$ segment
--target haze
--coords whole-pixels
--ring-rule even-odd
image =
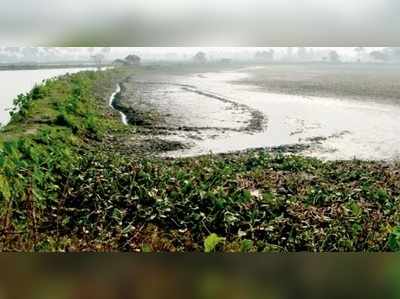
[[[186,62],[190,61],[197,52],[201,51],[205,53],[209,61],[218,61],[222,59],[230,59],[234,61],[251,61],[258,60],[282,62],[309,62],[328,61],[332,59],[332,53],[337,53],[337,58],[334,54],[336,60],[331,62],[386,62],[384,63],[397,62],[400,60],[400,48],[364,47],[92,47],[0,47],[0,64],[21,63],[83,62],[92,61],[92,56],[98,54],[103,54],[105,62],[111,62],[115,59],[124,57],[129,54],[136,54],[140,56],[144,62],[163,61],[177,61]]]
[[[72,0],[68,1],[50,0],[3,0],[0,9],[0,42],[7,45],[59,45],[112,46],[250,46],[319,46],[323,45],[338,46],[346,45],[383,46],[399,44],[399,26],[397,26],[400,4],[395,0],[329,0],[325,1],[311,0],[250,0],[246,1],[224,0],[213,1],[177,0],[168,1],[148,0],[131,1],[127,0],[116,0],[109,2],[90,0],[82,1]]]

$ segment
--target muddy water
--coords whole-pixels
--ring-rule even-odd
[[[114,101],[117,94],[120,93],[121,89],[119,84],[117,84],[116,87],[115,91],[112,94],[109,99],[109,106],[110,108],[119,112],[121,118],[121,122],[125,125],[129,125],[128,124],[127,116],[125,114],[114,107]]]
[[[29,92],[33,88],[35,84],[40,84],[43,80],[68,73],[75,73],[82,70],[88,70],[92,68],[67,68],[65,69],[50,69],[26,70],[0,71],[0,124],[4,125],[10,120],[9,112],[6,110],[13,106],[13,101],[17,96],[19,94]]]
[[[176,130],[175,133],[164,138],[183,141],[191,144],[191,148],[167,153],[166,156],[192,156],[211,152],[218,153],[254,148],[301,144],[306,146],[301,154],[327,159],[354,159],[388,160],[400,158],[400,107],[395,105],[360,102],[342,99],[298,96],[270,93],[249,85],[235,84],[231,82],[243,80],[249,76],[245,71],[232,72],[207,73],[199,75],[195,74],[185,78],[174,78],[174,84],[155,84],[149,89],[142,93],[143,101],[149,99],[162,111],[170,127],[182,125],[193,126],[193,131]],[[211,135],[209,130],[214,130]]]

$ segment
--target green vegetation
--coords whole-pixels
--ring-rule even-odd
[[[215,233],[211,233],[204,241],[204,251],[207,253],[213,252],[216,248],[218,244],[222,243],[224,240],[224,238],[218,237]]]
[[[31,92],[25,95],[19,95],[14,102],[14,108],[11,112],[11,121],[2,131],[0,142],[0,217],[3,244],[17,240],[22,249],[34,249],[38,233],[46,223],[48,216],[46,212],[47,207],[60,202],[64,196],[62,186],[73,167],[77,165],[83,150],[92,141],[101,139],[107,131],[116,130],[121,126],[117,120],[107,115],[103,99],[93,91],[98,88],[100,83],[104,84],[110,88],[114,77],[119,74],[108,72],[99,73],[91,72],[83,72],[75,75],[68,75],[58,79],[47,80],[44,84],[34,87]]]
[[[107,100],[118,82],[128,75],[122,69],[100,72],[84,72],[48,81],[32,90],[29,94],[18,97],[11,122],[2,131],[0,152],[0,216],[1,230],[0,245],[2,250],[69,251],[93,250],[156,251],[228,251],[243,252],[266,251],[396,251],[400,249],[400,178],[400,165],[358,161],[336,162],[323,162],[315,159],[282,155],[261,150],[225,155],[215,155],[173,160],[128,153],[121,149],[120,141],[114,136],[134,138],[134,129],[121,125],[117,114],[107,107]]]
[[[397,250],[398,237],[400,182],[398,178],[399,167],[365,162],[324,162],[300,157],[271,154],[263,151],[185,159],[165,160],[154,158],[112,156],[96,151],[82,160],[83,164],[72,174],[69,186],[70,200],[64,203],[62,211],[63,230],[79,237],[74,249],[107,249],[167,251],[193,250],[211,252],[216,250],[233,251],[361,251]]]

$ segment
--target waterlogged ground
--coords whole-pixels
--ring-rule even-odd
[[[181,141],[189,145],[186,149],[168,152],[166,156],[191,156],[209,153],[220,153],[254,148],[277,147],[306,155],[327,159],[353,159],[391,160],[400,158],[400,107],[396,102],[396,85],[397,69],[386,70],[373,67],[365,69],[330,69],[319,66],[318,70],[302,66],[295,69],[283,69],[276,66],[265,66],[215,72],[190,72],[183,74],[133,75],[124,85],[123,103],[136,110],[157,114],[159,121],[153,124],[151,133],[165,139]],[[338,96],[333,96],[336,89]]]

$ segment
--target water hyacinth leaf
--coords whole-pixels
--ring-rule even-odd
[[[216,247],[220,244],[224,242],[225,238],[221,237],[214,233],[211,233],[204,241],[204,252],[209,253],[215,251]]]
[[[400,251],[400,227],[396,227],[391,233],[389,236],[388,243],[388,245],[391,251]]]
[[[144,253],[151,253],[153,251],[150,245],[148,244],[143,244],[141,247],[141,251]]]
[[[240,251],[243,252],[249,252],[253,246],[253,241],[251,240],[246,239],[241,241]]]

